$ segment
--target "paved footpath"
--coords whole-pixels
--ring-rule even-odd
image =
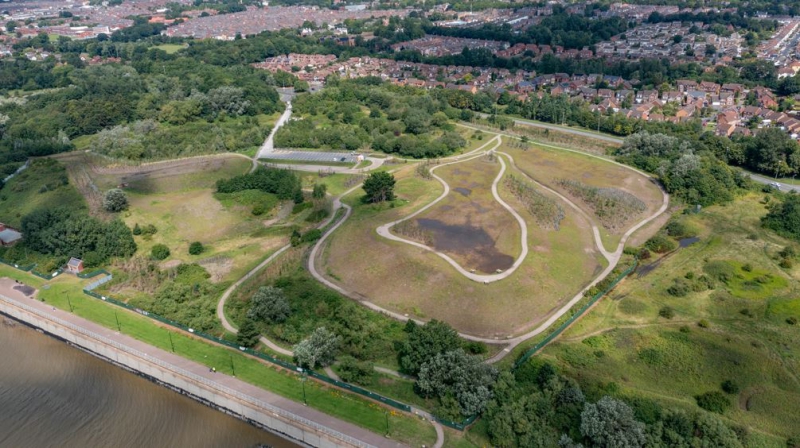
[[[298,416],[376,447],[402,447],[406,445],[391,440],[350,423],[345,422],[331,416],[235,378],[219,372],[213,373],[205,366],[152,346],[94,323],[65,311],[26,297],[22,294],[9,288],[7,279],[0,279],[0,293],[12,302],[17,302],[35,309],[42,318],[55,317],[131,349],[140,351],[165,363],[193,374],[224,387],[232,389],[245,395],[264,402]]]

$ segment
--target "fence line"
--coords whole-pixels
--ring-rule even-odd
[[[603,290],[597,293],[582,307],[568,319],[560,325],[544,339],[525,352],[513,365],[512,370],[516,370],[521,365],[528,361],[532,356],[557,337],[565,330],[576,320],[581,317],[584,313],[600,299],[613,289],[620,281],[632,273],[638,267],[638,260],[635,259],[633,265],[623,272]]]
[[[48,315],[34,308],[16,301],[0,293],[0,298],[14,306],[57,324],[119,350],[142,359],[221,392],[235,397],[250,404],[304,425],[358,447],[369,448],[376,448],[371,445],[302,417],[278,407],[228,387],[212,381],[147,354],[112,340],[88,330],[56,317]]]

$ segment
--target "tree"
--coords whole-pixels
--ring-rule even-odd
[[[393,174],[385,172],[372,172],[363,183],[363,188],[366,193],[365,202],[376,203],[386,201],[391,201],[395,199],[394,188],[396,181]]]
[[[192,255],[198,255],[202,253],[205,249],[202,243],[195,241],[197,242],[192,242],[189,247],[189,254]]]
[[[312,197],[315,200],[320,200],[325,198],[327,191],[327,185],[323,183],[324,184],[315,184],[313,188]]]
[[[800,241],[800,195],[788,195],[782,203],[776,203],[770,206],[768,213],[762,219],[762,225],[766,228],[770,229],[785,237]]]
[[[710,412],[713,412],[721,414],[728,409],[731,405],[730,399],[723,393],[719,391],[713,391],[695,396],[695,398],[699,407]]]
[[[416,375],[424,363],[438,354],[452,351],[460,347],[461,342],[456,331],[446,323],[434,319],[419,327],[412,320],[407,324],[405,330],[408,334],[407,340],[401,346],[398,352],[399,365],[402,371],[411,375]]]
[[[260,337],[260,333],[256,325],[255,321],[247,317],[237,333],[237,343],[241,346],[250,348],[256,345]]]
[[[454,396],[457,402],[462,416],[467,417],[481,413],[492,396],[492,388],[498,373],[495,367],[482,362],[479,357],[467,355],[461,348],[444,353],[440,353],[429,359],[421,366],[416,384],[420,392],[426,396],[433,396],[441,399],[448,396]]]
[[[128,208],[128,200],[125,192],[118,188],[114,188],[106,192],[103,199],[103,207],[106,211],[111,212],[117,212],[122,211]]]
[[[602,447],[627,448],[642,447],[646,441],[644,424],[636,420],[632,410],[625,402],[606,396],[594,404],[586,404],[581,416],[580,430],[582,435],[591,441],[594,445]]]
[[[13,21],[8,21],[6,24],[6,29],[9,33],[13,33],[16,29],[18,27],[18,23],[17,22],[12,20]]]
[[[153,259],[158,260],[164,260],[170,256],[170,249],[166,245],[162,244],[157,244],[152,247],[151,251],[151,255]]]
[[[265,287],[260,287],[251,300],[252,304],[247,314],[248,318],[256,320],[262,320],[271,323],[279,323],[285,321],[291,313],[291,309],[282,289],[270,286]]]
[[[341,338],[324,327],[319,327],[309,337],[293,347],[294,355],[296,362],[302,367],[312,369],[319,365],[323,367],[332,364],[339,349],[341,342]]]

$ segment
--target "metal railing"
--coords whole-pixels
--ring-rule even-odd
[[[290,412],[226,386],[220,384],[166,362],[162,360],[107,338],[84,328],[50,315],[0,294],[0,299],[14,306],[107,345],[168,370],[179,375],[233,397],[287,419],[291,420],[357,447],[370,448],[376,448],[374,446]]]
[[[602,290],[594,295],[589,301],[546,337],[524,353],[513,365],[512,370],[516,370],[521,365],[525,363],[531,357],[561,334],[565,330],[576,320],[581,317],[584,313],[600,299],[613,289],[620,281],[632,273],[638,267],[638,260],[634,260],[634,264],[621,273],[618,277]]]

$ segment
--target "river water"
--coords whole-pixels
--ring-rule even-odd
[[[0,447],[18,448],[69,447],[83,448],[120,447],[205,447],[246,448],[270,445],[275,448],[294,448],[298,446],[277,436],[210,408],[29,328],[0,316]]]

